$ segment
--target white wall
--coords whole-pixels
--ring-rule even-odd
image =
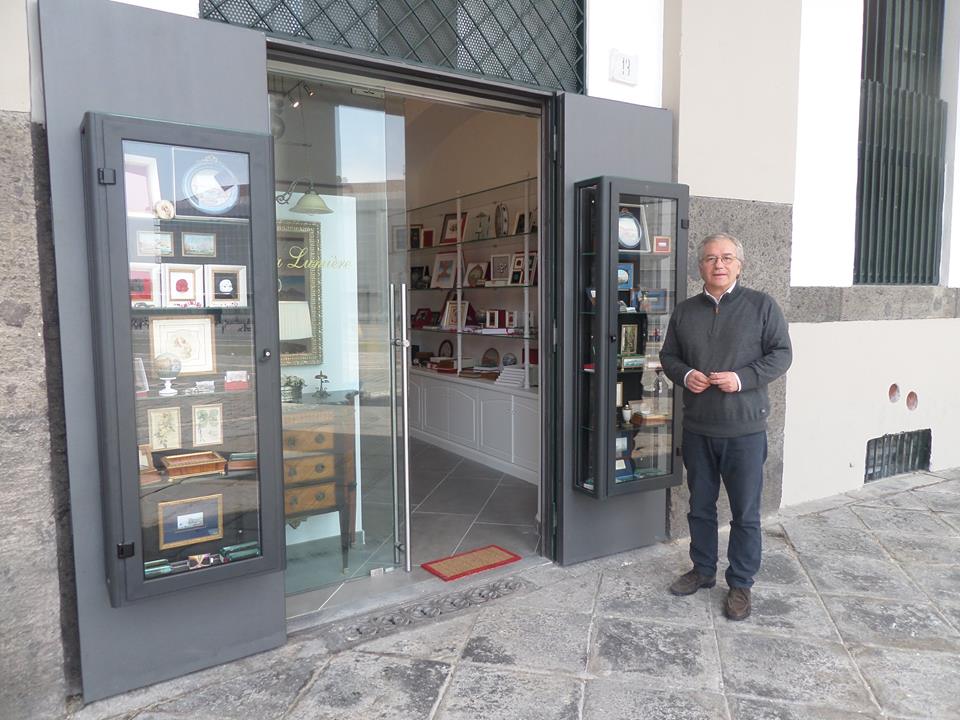
[[[586,4],[586,95],[657,107],[662,107],[663,0],[589,0]],[[611,56],[613,52],[621,53],[636,62],[635,85],[611,79]]]
[[[854,489],[863,484],[867,440],[887,434],[926,428],[932,429],[932,470],[960,466],[960,387],[945,379],[950,370],[960,365],[960,319],[869,322],[795,323],[789,326],[794,349],[794,363],[787,375],[784,443],[783,506]],[[911,389],[920,396],[916,411],[907,410],[905,399]],[[888,400],[888,389],[893,382],[900,386],[901,398],[896,404]]]
[[[139,6],[145,8],[179,14],[195,18],[199,16],[199,0],[114,0],[112,1]]]
[[[684,0],[681,21],[681,84],[679,101],[678,180],[690,185],[691,195],[746,199],[784,203],[793,203],[796,148],[796,125],[800,38],[800,0],[727,0]]]
[[[791,286],[848,286],[852,285],[856,220],[862,30],[863,26],[863,0],[804,0],[801,19],[798,124],[791,274]]]
[[[0,110],[23,112],[30,112],[30,61],[28,47],[27,9],[24,0],[7,0],[0,3],[0,72]]]
[[[946,160],[941,282],[951,287],[960,287],[960,180],[957,176],[957,170],[960,166],[960,145],[957,141],[958,119],[957,105],[960,100],[960,2],[947,2],[945,6],[942,73],[941,78],[941,96],[947,103],[946,142],[945,154]]]

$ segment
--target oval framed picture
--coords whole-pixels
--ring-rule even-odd
[[[499,351],[495,348],[491,347],[485,351],[481,359],[482,366],[487,367],[499,367],[500,361],[500,356]]]
[[[449,340],[443,340],[440,345],[438,351],[438,356],[443,357],[453,357],[453,343]]]

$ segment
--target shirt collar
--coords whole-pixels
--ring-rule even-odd
[[[738,280],[735,280],[731,286],[721,295],[720,299],[714,298],[706,289],[704,284],[703,293],[704,295],[715,304],[718,305],[723,296],[731,293],[736,288]]]

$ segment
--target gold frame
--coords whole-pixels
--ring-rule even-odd
[[[177,500],[159,502],[157,506],[158,518],[158,539],[159,549],[163,550],[222,539],[224,535],[223,502],[223,493],[209,495]],[[218,534],[198,538],[167,543],[164,542],[164,519],[163,512],[165,508],[176,505],[183,505],[205,500],[217,499],[218,521]]]
[[[278,279],[288,276],[303,275],[306,299],[309,305],[313,334],[308,351],[301,353],[281,353],[281,366],[288,366],[321,364],[323,359],[321,278],[322,265],[321,244],[321,227],[319,223],[298,221],[280,220],[277,224],[277,265]],[[283,248],[281,243],[290,243],[289,247]]]

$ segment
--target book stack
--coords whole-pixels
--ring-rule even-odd
[[[517,365],[504,367],[495,383],[499,385],[503,385],[515,387],[524,387],[525,371],[523,366],[518,366]]]

